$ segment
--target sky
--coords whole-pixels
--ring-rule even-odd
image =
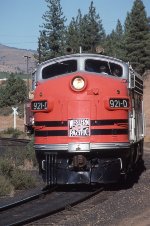
[[[46,0],[0,0],[0,44],[18,48],[25,49],[37,50],[40,26],[43,25],[44,21],[42,18],[43,14],[48,10]],[[115,29],[118,18],[123,25],[128,12],[130,12],[132,8],[134,0],[93,0],[96,11],[99,15],[102,21],[102,23],[106,33],[107,34],[111,33],[112,30]],[[67,19],[67,23],[68,25],[72,18],[77,16],[78,9],[81,9],[82,15],[88,13],[89,5],[90,7],[91,0],[60,0],[62,8],[64,15]],[[150,0],[143,0],[144,6],[148,16],[150,16]]]

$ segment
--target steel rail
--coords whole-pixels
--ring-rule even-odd
[[[0,140],[3,141],[9,141],[16,142],[25,143],[29,143],[30,141],[30,139],[26,139],[14,138],[8,138],[0,137]]]
[[[0,213],[7,210],[17,207],[24,204],[40,198],[42,196],[50,193],[54,191],[54,189],[55,189],[57,188],[53,188],[49,190],[45,190],[40,192],[36,194],[20,200],[9,204],[4,206],[1,206],[0,209]]]
[[[83,195],[81,191],[81,193],[80,197],[76,197],[76,200],[65,203],[65,201],[59,208],[55,208],[55,206],[52,210],[48,210],[43,213],[38,214],[27,218],[25,219],[20,220],[6,226],[18,226],[23,225],[34,222],[36,221],[52,215],[63,211],[67,209],[70,209],[76,205],[85,201],[103,191],[105,189],[102,187],[97,190],[93,192],[89,192],[88,194]],[[67,191],[65,194],[67,195]]]

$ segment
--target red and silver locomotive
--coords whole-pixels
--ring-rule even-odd
[[[82,183],[86,184],[97,183],[110,183],[118,181],[121,175],[126,175],[133,166],[143,154],[144,127],[143,122],[143,82],[141,76],[134,72],[132,68],[126,63],[120,60],[114,58],[96,54],[86,54],[82,53],[68,55],[49,60],[39,65],[36,71],[34,80],[36,85],[31,106],[34,117],[35,149],[36,154],[39,165],[39,171],[47,185],[60,184],[75,184]]]

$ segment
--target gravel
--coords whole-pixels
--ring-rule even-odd
[[[129,188],[123,189],[118,191],[111,196],[105,201],[98,204],[97,203],[91,208],[83,210],[78,214],[72,214],[72,216],[68,217],[56,225],[66,226],[72,225],[73,226],[98,226],[96,225],[105,226],[127,226],[125,225],[134,226],[150,226],[150,152],[148,148],[144,157],[144,165],[146,169],[141,173],[137,179],[137,181],[130,185]],[[54,225],[56,224],[48,224],[50,225]]]

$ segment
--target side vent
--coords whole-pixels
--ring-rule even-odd
[[[143,80],[139,78],[136,76],[135,77],[135,92],[139,93],[139,94],[143,95]]]
[[[132,68],[130,68],[129,75],[129,89],[134,89],[135,92],[141,95],[143,95],[143,81],[141,76],[134,72]]]

